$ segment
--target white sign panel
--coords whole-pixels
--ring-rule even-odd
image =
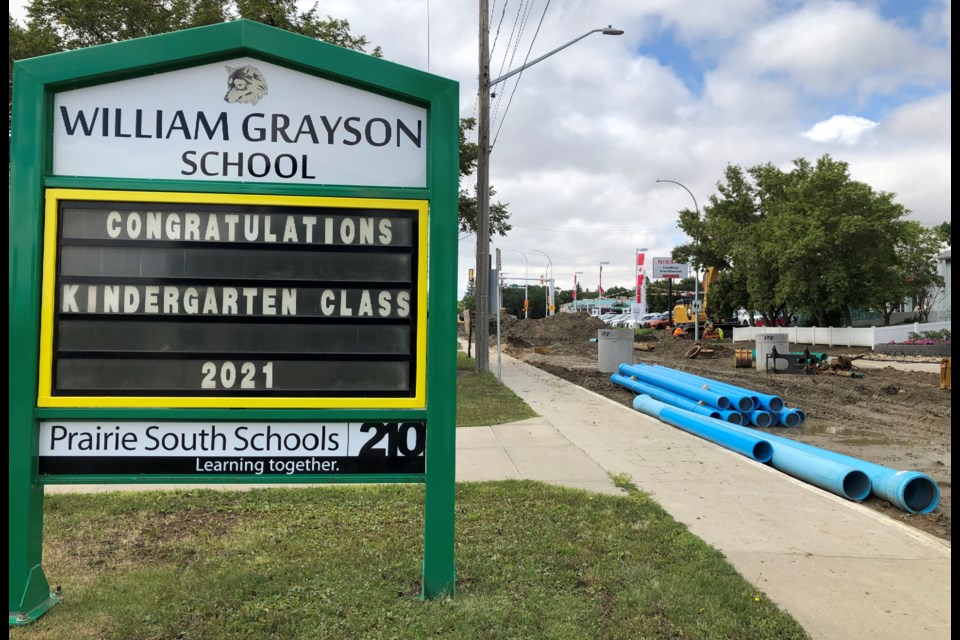
[[[424,473],[425,424],[421,422],[280,423],[96,422],[68,422],[46,421],[40,423],[39,470],[41,475],[269,475],[388,473]]]
[[[689,269],[688,265],[676,262],[667,257],[653,257],[652,262],[653,268],[652,279],[669,278],[681,279],[689,276]]]
[[[58,93],[54,97],[53,174],[67,176],[409,187],[426,187],[427,110],[420,107],[251,58],[244,58]]]

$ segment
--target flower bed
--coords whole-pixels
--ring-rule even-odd
[[[934,332],[910,333],[909,339],[901,342],[892,342],[885,344],[877,344],[874,348],[875,352],[889,355],[902,356],[924,356],[951,357],[951,338],[949,330],[943,330]]]

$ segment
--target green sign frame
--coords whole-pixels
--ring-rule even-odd
[[[60,592],[52,593],[42,565],[43,498],[45,484],[230,483],[287,483],[422,482],[426,486],[422,598],[427,599],[455,595],[454,520],[456,365],[456,241],[458,225],[458,82],[247,20],[241,20],[24,60],[14,63],[9,210],[9,624],[29,624],[61,600]],[[227,406],[125,406],[87,402],[68,407],[39,403],[40,381],[51,375],[41,357],[43,320],[41,314],[44,280],[47,193],[60,190],[170,193],[220,194],[284,198],[426,202],[429,210],[426,268],[425,315],[425,342],[416,346],[425,366],[425,379],[416,404],[365,401],[234,408]],[[298,184],[60,176],[53,174],[54,99],[57,93],[239,58],[248,57],[426,109],[426,187],[400,187]],[[38,472],[40,423],[59,420],[81,422],[332,422],[413,422],[426,424],[425,471],[421,474],[304,475],[252,477],[248,475],[85,475],[41,476]]]

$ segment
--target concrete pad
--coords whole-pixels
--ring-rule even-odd
[[[505,450],[500,447],[490,447],[457,450],[455,464],[455,477],[457,482],[468,481],[487,481],[511,479],[523,479],[523,476]]]
[[[937,363],[913,362],[883,361],[857,359],[853,361],[854,366],[864,369],[875,369],[888,367],[905,371],[914,371],[935,373],[939,374],[941,365]]]

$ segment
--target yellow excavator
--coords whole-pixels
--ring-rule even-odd
[[[701,329],[705,326],[709,318],[708,311],[708,296],[711,285],[717,280],[718,274],[718,270],[714,267],[707,267],[701,286],[700,293],[700,300],[701,304],[699,313],[695,315],[692,302],[678,304],[674,307],[672,316],[674,325],[682,327],[685,331],[693,331],[695,323],[699,323]]]

